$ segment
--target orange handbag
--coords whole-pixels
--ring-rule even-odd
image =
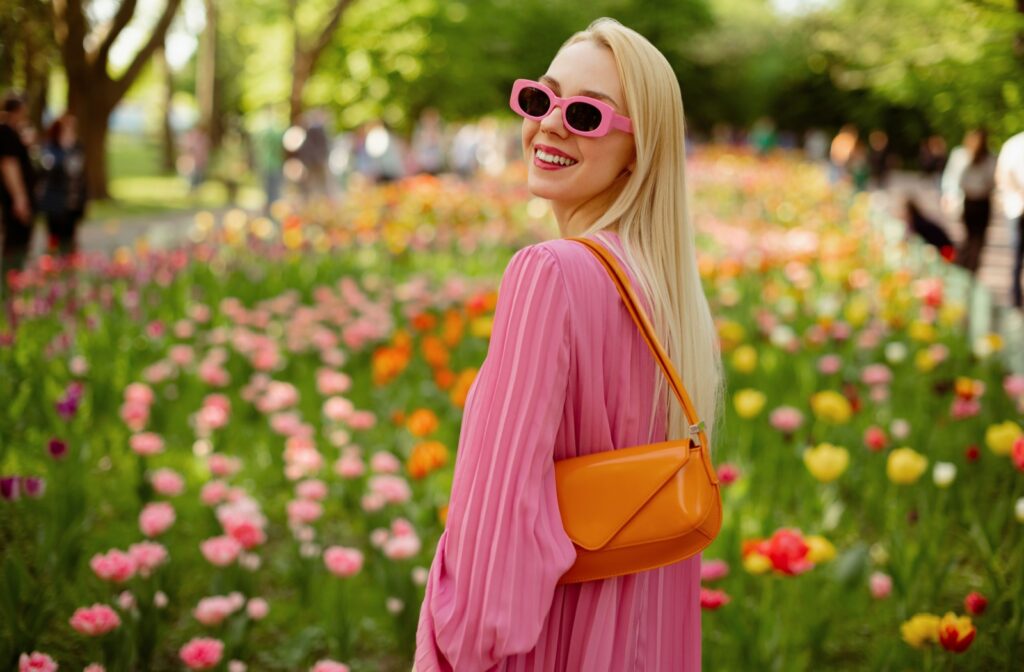
[[[602,262],[655,357],[685,413],[690,426],[688,438],[621,448],[554,462],[558,503],[563,524],[578,553],[575,563],[559,580],[560,584],[585,582],[644,571],[680,561],[703,550],[718,535],[723,517],[717,476],[710,458],[703,422],[699,420],[684,386],[636,297],[627,277],[607,248],[589,238],[569,237],[586,246]]]

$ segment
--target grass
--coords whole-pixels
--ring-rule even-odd
[[[190,212],[200,209],[219,208],[229,206],[227,189],[223,183],[212,179],[205,182],[190,195],[187,180],[175,173],[165,171],[161,164],[159,143],[148,136],[133,136],[111,133],[108,142],[109,189],[112,199],[90,203],[88,217],[89,222],[104,222],[127,218]],[[236,204],[257,209],[263,202],[262,192],[251,175],[245,175],[238,192]]]

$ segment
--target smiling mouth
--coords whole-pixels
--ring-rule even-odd
[[[534,152],[535,157],[542,162],[553,166],[568,167],[572,166],[578,163],[578,161],[564,156],[552,154],[538,148]]]

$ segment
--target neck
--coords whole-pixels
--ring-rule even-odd
[[[552,201],[552,210],[558,224],[561,238],[580,236],[606,213],[621,191],[623,184],[613,183],[609,188],[589,199],[580,203],[570,204]],[[614,224],[608,228],[615,230]]]

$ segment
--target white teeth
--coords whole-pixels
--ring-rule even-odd
[[[536,156],[546,163],[550,163],[558,165],[567,166],[575,165],[578,161],[561,156],[550,154],[539,149],[535,150]]]

